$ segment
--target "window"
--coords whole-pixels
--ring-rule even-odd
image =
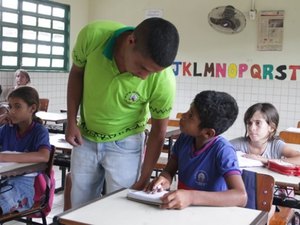
[[[50,1],[40,0],[0,0],[0,66],[1,70],[15,70],[19,68],[23,68],[27,70],[36,71],[68,71],[69,63],[69,38],[70,22],[69,18],[70,14],[70,6]]]

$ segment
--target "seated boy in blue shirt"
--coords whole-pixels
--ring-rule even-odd
[[[208,90],[197,94],[188,111],[182,115],[180,122],[180,128],[182,133],[173,147],[171,157],[166,166],[158,178],[156,178],[146,187],[146,191],[155,191],[159,189],[169,189],[173,178],[178,170],[178,189],[170,192],[166,194],[161,198],[163,203],[161,207],[169,209],[182,209],[190,205],[225,206],[245,206],[247,202],[247,195],[241,175],[235,150],[229,141],[219,135],[226,131],[232,125],[236,119],[238,114],[238,107],[234,98],[227,93]]]

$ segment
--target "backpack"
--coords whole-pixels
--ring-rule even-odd
[[[45,205],[46,203],[46,206],[42,208],[41,212],[38,212],[27,217],[35,218],[39,218],[43,216],[47,216],[50,212],[52,208],[54,197],[55,189],[55,185],[54,170],[52,169],[51,168],[50,177],[46,174],[44,173],[40,173],[40,174],[36,176],[34,184],[35,193],[34,198],[34,205],[39,204],[43,201]],[[46,195],[48,191],[49,195]]]

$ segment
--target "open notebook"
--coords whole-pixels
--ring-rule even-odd
[[[148,204],[159,205],[162,203],[160,199],[164,194],[168,193],[168,191],[164,191],[153,193],[155,194],[145,192],[143,191],[139,191],[131,189],[129,189],[127,195],[127,199],[135,201]]]
[[[264,166],[262,162],[261,161],[248,158],[247,158],[243,156],[245,153],[240,151],[236,151],[237,156],[239,164],[239,167],[243,168],[246,167],[257,167]]]

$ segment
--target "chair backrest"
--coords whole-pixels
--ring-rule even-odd
[[[176,114],[176,118],[179,119],[183,118],[182,117],[182,114],[184,113],[180,113],[180,112]]]
[[[55,146],[52,145],[49,160],[47,164],[47,167],[44,172],[40,174],[36,177],[34,186],[35,188],[35,193],[34,200],[36,205],[40,205],[41,211],[31,215],[29,217],[35,218],[39,218],[43,216],[47,216],[50,212],[52,208],[54,196],[55,188],[55,180],[54,176],[53,163],[55,151]]]
[[[300,128],[300,121],[298,121],[297,128]]]
[[[45,98],[40,98],[39,101],[40,106],[39,107],[39,111],[43,111],[47,112],[48,111],[49,99]]]
[[[289,131],[281,131],[279,134],[279,136],[284,142],[294,144],[300,144],[300,133],[293,132]]]
[[[265,174],[262,174],[246,170],[243,170],[242,177],[247,191],[248,197],[248,201],[246,207],[246,208],[250,208],[269,212],[272,206],[273,198],[273,192],[275,181],[273,177],[269,175]]]

